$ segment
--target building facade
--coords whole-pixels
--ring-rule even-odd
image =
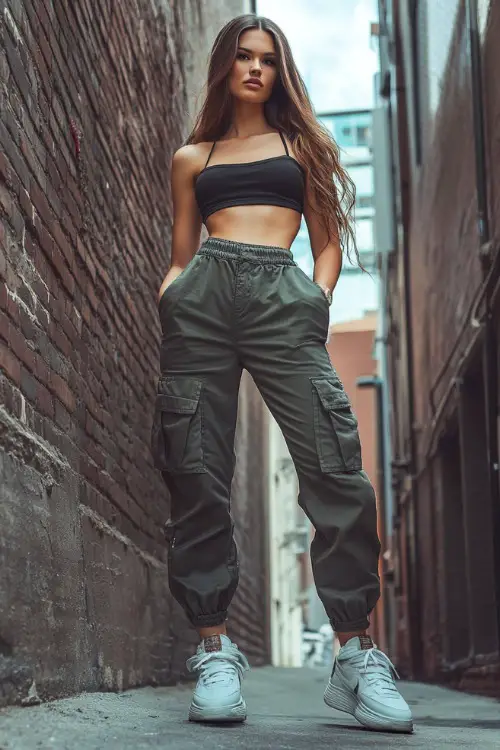
[[[499,313],[498,309],[500,212],[499,137],[500,96],[497,82],[500,59],[500,2],[493,0],[451,0],[437,3],[426,0],[380,0],[380,56],[379,103],[384,115],[390,145],[387,159],[393,187],[392,244],[383,269],[387,348],[391,390],[392,480],[394,491],[394,564],[398,662],[403,673],[446,681],[500,695],[500,499],[498,468]]]

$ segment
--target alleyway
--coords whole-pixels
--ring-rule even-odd
[[[5,750],[34,750],[39,748],[61,750],[138,750],[149,748],[169,748],[175,750],[232,750],[236,748],[258,750],[266,748],[295,750],[333,748],[344,750],[367,748],[424,748],[432,750],[443,748],[477,748],[487,750],[500,747],[500,702],[421,684],[405,684],[402,691],[414,710],[416,730],[413,736],[378,734],[363,730],[349,717],[329,710],[322,702],[322,693],[327,674],[322,670],[292,670],[264,668],[254,670],[247,675],[245,693],[251,716],[245,725],[230,727],[192,725],[185,719],[191,691],[189,686],[155,689],[149,688],[117,694],[88,694],[32,708],[11,708],[0,711],[0,749]]]

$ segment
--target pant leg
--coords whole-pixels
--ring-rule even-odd
[[[238,564],[230,507],[230,492],[234,466],[234,439],[241,368],[232,339],[230,310],[233,301],[231,264],[217,259],[196,255],[186,269],[167,289],[160,301],[159,312],[162,326],[161,363],[152,433],[152,450],[156,466],[161,472],[171,495],[171,517],[166,527],[168,544],[170,590],[195,628],[220,624],[226,619],[228,606],[238,583]]]
[[[367,627],[369,614],[380,596],[378,565],[380,545],[377,533],[375,493],[362,466],[357,422],[338,376],[332,366],[325,346],[329,321],[328,305],[321,290],[296,266],[273,267],[249,265],[247,270],[246,299],[240,301],[239,339],[240,355],[283,433],[296,468],[299,482],[299,502],[317,531],[311,545],[312,568],[318,593],[335,631],[346,632]]]

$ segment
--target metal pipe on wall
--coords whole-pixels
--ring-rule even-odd
[[[407,405],[408,437],[405,453],[405,462],[407,474],[411,481],[411,489],[406,491],[406,502],[402,505],[402,495],[399,493],[398,503],[399,507],[396,511],[394,528],[401,528],[401,517],[405,515],[405,522],[402,526],[405,530],[405,537],[403,545],[398,533],[399,557],[406,556],[408,563],[408,618],[411,624],[409,632],[409,648],[411,655],[411,670],[414,677],[418,676],[423,667],[420,616],[420,583],[418,499],[418,485],[416,481],[416,446],[414,422],[414,382],[413,339],[411,323],[411,298],[410,265],[408,234],[408,222],[402,219],[403,233],[399,231],[397,215],[395,218],[395,238],[400,237],[400,242],[396,242],[395,250],[400,252],[403,269],[403,294],[404,308],[402,326],[406,342],[406,359],[405,366],[408,391]],[[396,58],[392,64],[390,89],[399,91],[397,107],[399,111],[401,97],[403,98],[398,133],[391,134],[392,148],[399,151],[400,156],[404,154],[408,155],[408,129],[404,107],[404,101],[408,94],[408,84],[405,80],[405,74],[402,58],[402,47],[399,31],[398,4],[390,3],[391,29],[388,28],[387,17],[389,9],[387,0],[378,0],[379,22],[386,35],[394,32],[394,47]],[[401,174],[396,187],[396,175],[394,175],[395,191],[401,194]],[[388,90],[385,94],[390,99],[392,90]],[[397,161],[407,163],[408,159],[401,159]]]

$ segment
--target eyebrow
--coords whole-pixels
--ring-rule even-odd
[[[252,50],[249,49],[242,46],[238,46],[238,49],[240,49],[250,53],[252,53]],[[264,56],[276,56],[276,53],[274,52],[266,52],[265,51]]]

